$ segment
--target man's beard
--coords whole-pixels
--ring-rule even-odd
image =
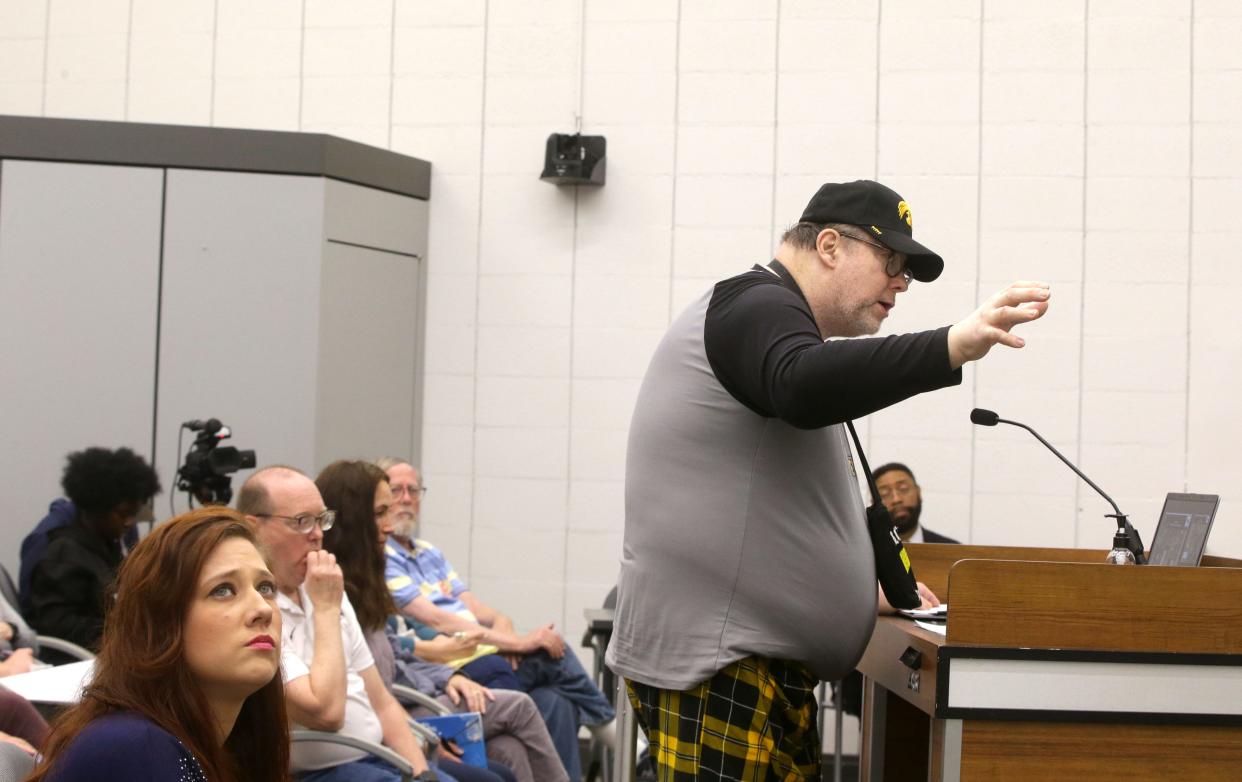
[[[917,527],[921,511],[921,499],[918,504],[907,508],[907,515],[901,519],[894,519],[895,527],[899,535],[904,536],[912,532]]]
[[[842,337],[857,337],[877,334],[884,322],[869,310],[874,305],[873,301],[867,308],[858,310],[842,318],[842,322],[837,325],[831,336]]]
[[[409,540],[414,538],[417,532],[417,520],[404,520],[394,522],[392,535]]]

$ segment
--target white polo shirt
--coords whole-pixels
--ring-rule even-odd
[[[347,690],[344,721],[340,734],[382,744],[382,728],[368,697],[360,673],[375,664],[355,613],[347,597],[342,596],[340,624],[346,667]],[[282,660],[283,679],[286,684],[309,674],[314,655],[313,606],[303,586],[299,587],[301,607],[283,593],[277,594],[277,603],[282,615]],[[340,745],[314,742],[297,742],[292,745],[291,764],[294,771],[306,771],[327,768],[367,757],[365,752]],[[306,727],[294,723],[294,729]]]

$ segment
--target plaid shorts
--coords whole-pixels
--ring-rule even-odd
[[[820,780],[822,747],[817,725],[818,709],[814,693],[819,680],[798,663],[751,656],[725,668],[710,679],[686,691],[666,690],[627,680],[628,695],[650,744],[659,782],[686,782],[706,780],[727,780],[745,782]]]

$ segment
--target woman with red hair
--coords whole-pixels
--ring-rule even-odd
[[[115,601],[107,612],[93,679],[78,704],[55,721],[44,749],[45,757],[28,782],[147,782],[284,782],[288,779],[289,733],[279,668],[281,632],[275,581],[244,518],[228,508],[209,507],[181,515],[155,528],[125,559],[117,576]]]

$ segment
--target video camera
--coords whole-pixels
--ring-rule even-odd
[[[231,474],[241,469],[255,468],[256,464],[255,450],[240,450],[236,447],[219,445],[220,441],[231,437],[231,430],[216,418],[186,421],[180,427],[198,433],[177,473],[177,488],[190,494],[192,507],[195,498],[205,505],[227,505],[232,499]]]

